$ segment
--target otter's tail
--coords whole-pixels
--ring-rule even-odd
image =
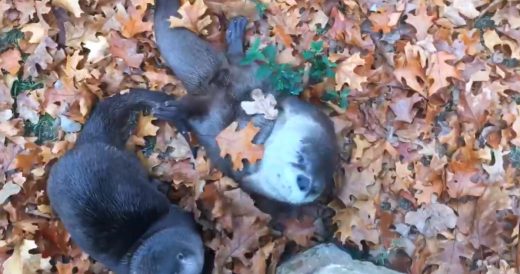
[[[182,81],[188,92],[193,93],[203,92],[208,83],[215,77],[225,61],[225,56],[220,53],[207,42],[201,38],[196,34],[185,28],[171,28],[168,19],[172,16],[180,18],[178,11],[179,7],[179,0],[155,0],[154,28],[155,38],[161,55],[172,70],[178,79]]]
[[[96,143],[94,142],[105,143],[120,148],[124,148],[126,141],[129,136],[131,130],[129,120],[133,112],[149,109],[153,109],[167,101],[175,100],[175,97],[159,92],[151,91],[143,89],[131,89],[129,93],[116,95],[108,98],[98,103],[95,107],[84,127],[75,145],[80,145],[84,143]]]

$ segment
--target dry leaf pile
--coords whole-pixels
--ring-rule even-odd
[[[202,152],[193,159],[189,143],[170,126],[149,116],[139,117],[135,134],[129,141],[129,148],[134,149],[152,174],[172,183],[176,191],[171,199],[194,213],[203,227],[206,245],[215,251],[215,273],[272,273],[284,251],[295,252],[322,240],[333,239],[354,249],[364,250],[363,257],[399,270],[414,273],[520,273],[519,209],[520,125],[520,3],[513,1],[490,0],[402,1],[365,0],[272,1],[214,0],[197,0],[182,6],[181,19],[171,20],[172,25],[186,27],[202,35],[217,47],[223,47],[225,18],[243,14],[253,21],[247,34],[250,44],[259,36],[261,47],[275,44],[277,62],[305,68],[303,97],[314,101],[331,92],[349,91],[341,103],[327,101],[341,142],[343,160],[336,179],[336,196],[326,204],[333,214],[303,212],[300,216],[276,218],[259,210],[252,199],[233,182],[211,168]],[[0,2],[0,161],[0,267],[3,273],[106,273],[103,267],[93,262],[73,244],[60,222],[53,215],[45,192],[46,178],[53,163],[72,146],[96,101],[130,87],[144,87],[176,94],[185,92],[178,81],[167,71],[156,49],[152,31],[153,0],[5,0]],[[254,136],[254,128],[235,132],[231,126],[220,141],[243,144],[227,151],[238,164],[244,157],[253,161],[261,157],[261,150],[245,139]],[[323,53],[334,66],[333,76],[312,82],[312,67],[302,55],[316,41],[323,41]],[[282,226],[269,226],[274,220]],[[264,100],[264,112],[270,103]]]

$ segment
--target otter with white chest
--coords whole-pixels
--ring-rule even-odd
[[[189,94],[175,101],[167,102],[157,109],[156,114],[159,118],[171,121],[180,128],[186,128],[193,132],[207,152],[212,164],[224,173],[239,182],[243,189],[280,202],[297,205],[312,202],[332,186],[333,175],[338,161],[337,142],[332,123],[328,116],[314,106],[295,97],[279,94],[265,81],[259,81],[256,76],[257,64],[244,66],[239,64],[244,55],[244,38],[247,21],[244,17],[233,18],[230,22],[226,34],[228,48],[226,53],[220,52],[194,33],[184,28],[170,28],[168,20],[170,16],[179,16],[178,10],[179,4],[178,0],[157,0],[155,4],[154,27],[157,44],[161,54],[178,79],[181,79]],[[258,163],[247,163],[242,171],[233,170],[231,160],[220,156],[220,149],[216,141],[216,136],[234,121],[238,122],[238,129],[243,128],[250,120],[260,130],[252,142],[264,145],[264,156]],[[239,103],[245,100],[251,101],[251,90],[259,88],[265,93],[272,93],[277,99],[279,114],[276,120],[267,120],[261,115],[248,116],[241,108]]]

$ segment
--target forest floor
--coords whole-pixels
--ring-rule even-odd
[[[408,273],[520,273],[519,211],[520,123],[520,2],[504,0],[408,0],[394,1],[372,0],[324,0],[310,1],[288,0],[196,0],[181,7],[182,18],[171,21],[173,26],[188,27],[222,50],[226,20],[240,14],[249,18],[247,59],[262,63],[262,77],[270,77],[277,89],[321,105],[334,122],[340,145],[342,160],[335,179],[334,195],[301,209],[297,216],[272,216],[259,210],[252,199],[232,181],[211,168],[207,159],[201,152],[194,159],[188,142],[169,125],[150,116],[140,116],[135,133],[128,143],[153,175],[175,186],[171,199],[193,213],[203,228],[206,246],[215,252],[215,273],[272,273],[284,253],[291,254],[324,241],[333,241],[344,246],[359,258]],[[79,250],[51,210],[45,189],[48,173],[52,166],[74,143],[93,106],[99,100],[132,87],[145,87],[179,95],[185,92],[181,84],[165,66],[156,48],[153,32],[153,0],[38,0],[5,0],[0,2],[0,178],[0,267],[3,273],[105,273],[105,269]]]

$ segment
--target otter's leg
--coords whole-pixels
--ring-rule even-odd
[[[246,17],[238,16],[240,17],[233,17],[229,23],[228,28],[226,32],[226,40],[228,47],[227,52],[228,56],[239,56],[241,57],[244,53],[244,41],[246,28],[248,21]]]
[[[161,55],[178,79],[182,81],[187,90],[190,94],[205,93],[209,83],[221,70],[226,61],[223,53],[219,52],[208,42],[203,39],[197,34],[185,28],[179,27],[175,28],[171,28],[168,20],[171,16],[180,17],[178,10],[180,5],[179,0],[155,0],[154,29],[155,37],[157,46]]]

